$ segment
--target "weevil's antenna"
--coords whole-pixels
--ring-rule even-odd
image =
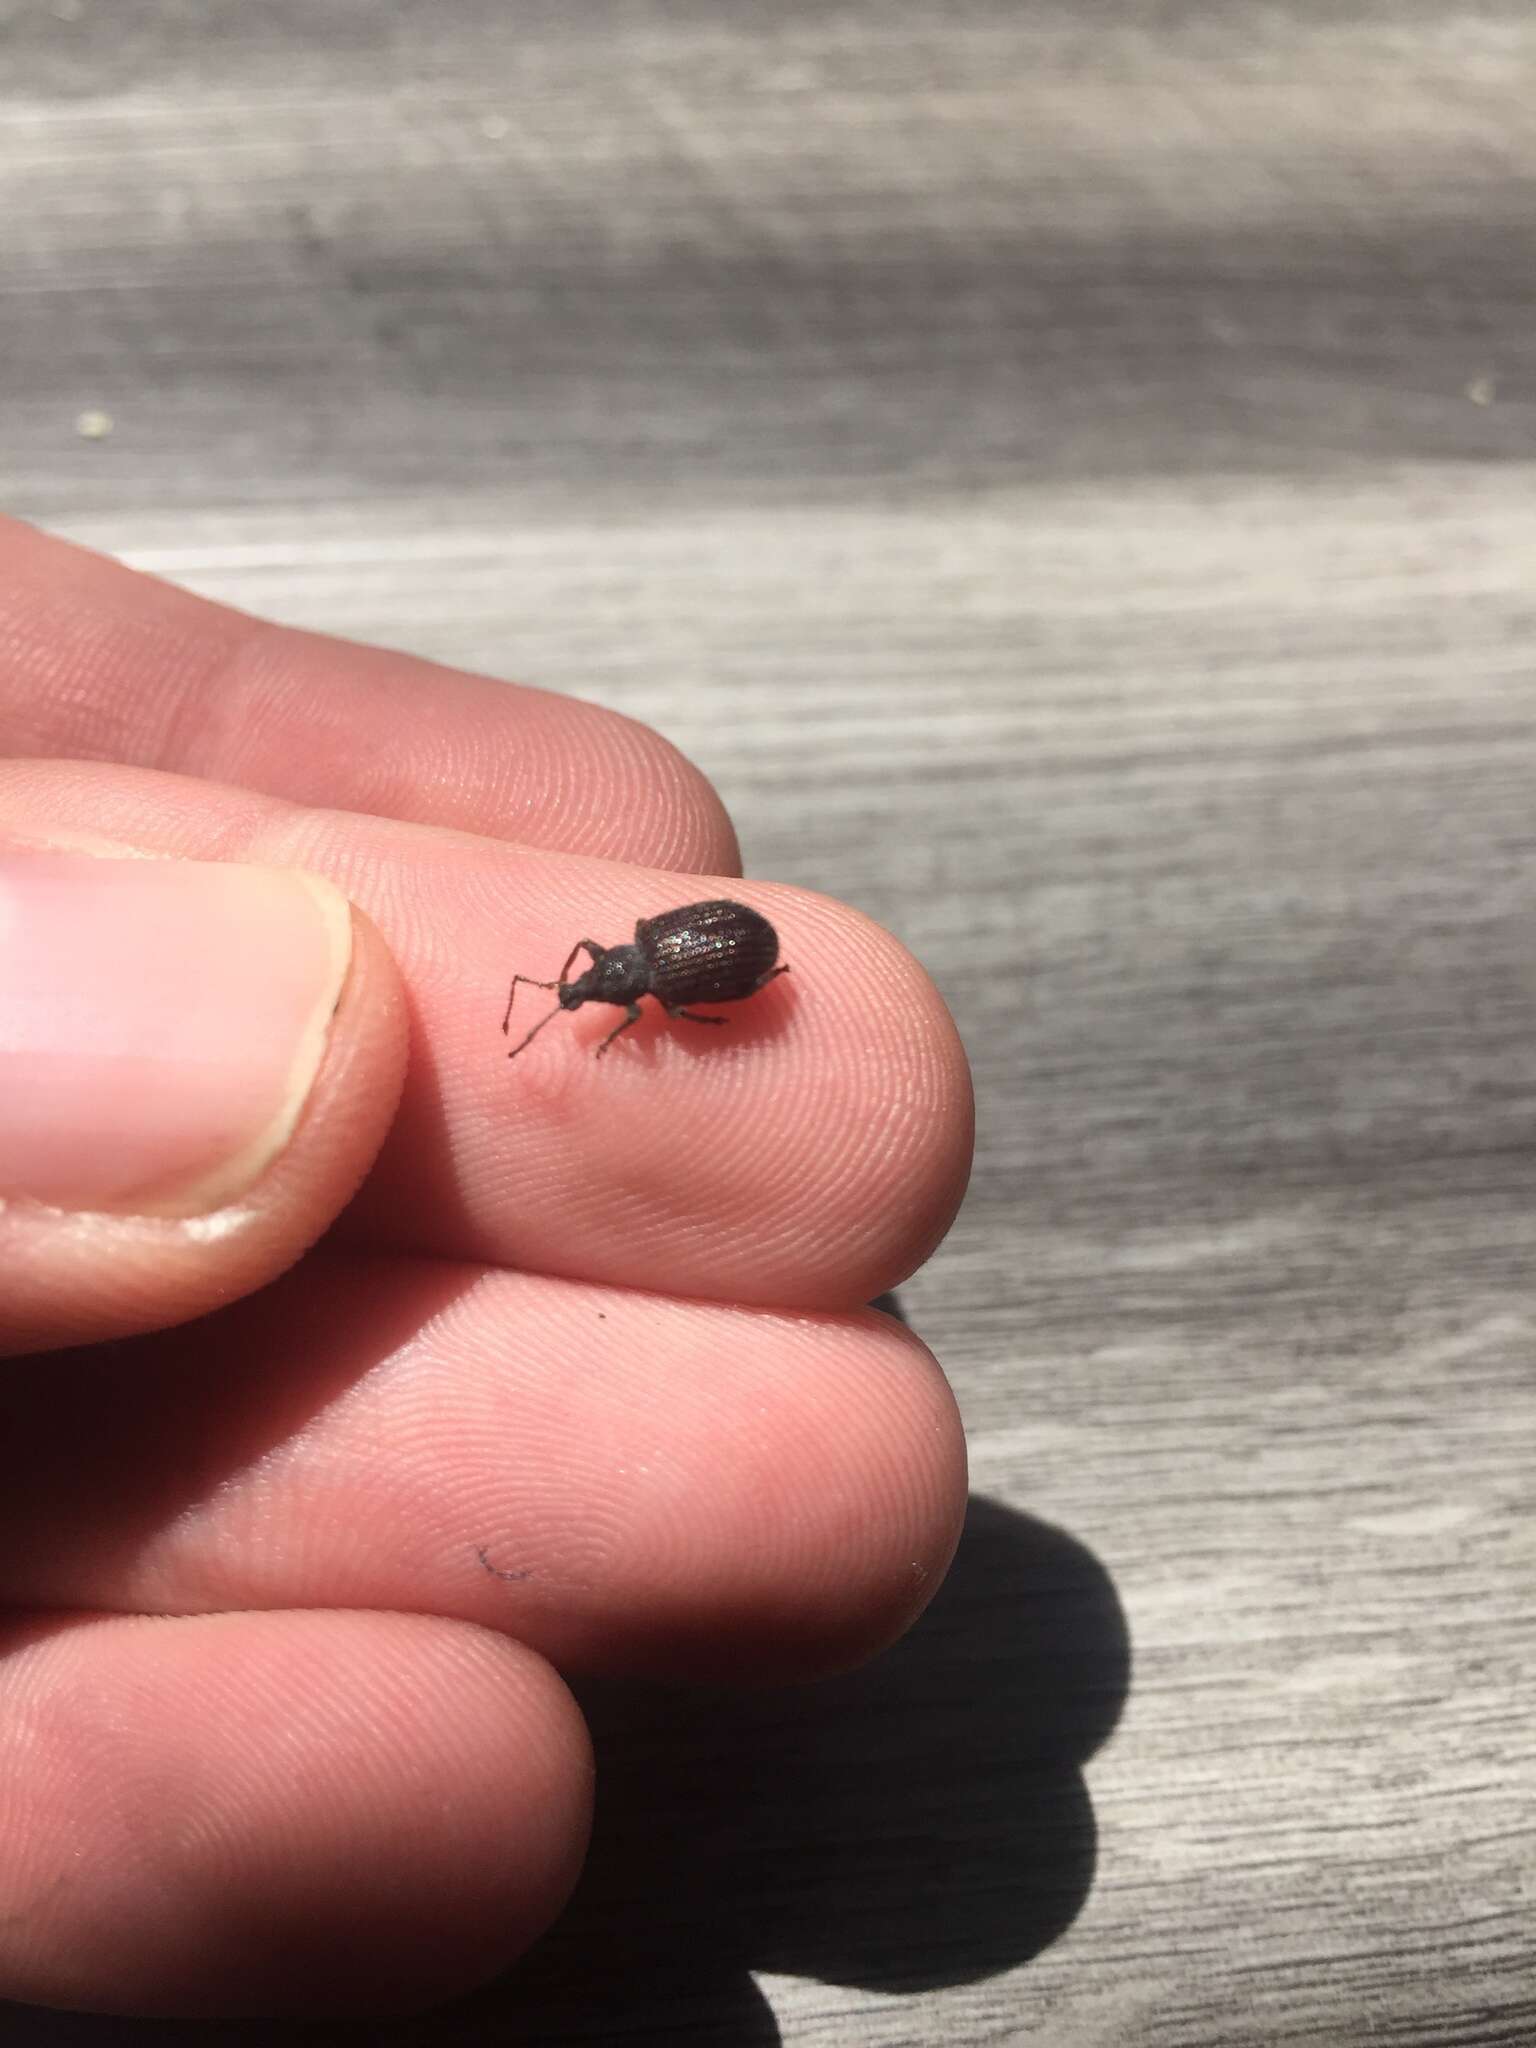
[[[531,1041],[544,1026],[561,1012],[562,1007],[558,1002],[554,1009],[541,1018],[518,1045],[509,1052],[508,1058],[516,1057]],[[558,984],[540,984],[544,986],[555,986]]]
[[[545,989],[557,988],[560,984],[552,981],[541,981],[515,973],[512,979],[507,1006],[502,1026],[503,1034],[508,1034],[516,987],[522,983]]]

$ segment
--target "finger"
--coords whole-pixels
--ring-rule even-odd
[[[516,1645],[462,1625],[407,1615],[268,1614],[165,1620],[56,1617],[0,1629],[0,1718],[10,1732],[0,1763],[0,1996],[43,2004],[164,2014],[393,2009],[426,2003],[492,1975],[541,1932],[568,1895],[584,1851],[589,1819],[590,1758],[580,1714],[547,1665]]]
[[[435,1612],[509,1631],[565,1669],[669,1676],[800,1678],[853,1664],[901,1634],[943,1579],[965,1511],[965,1446],[952,1396],[926,1348],[895,1320],[867,1310],[844,1315],[749,1312],[527,1276],[320,1250],[273,1289],[168,1341],[72,1359],[70,1403],[26,1373],[0,1380],[0,1439],[24,1449],[0,1496],[0,1593],[12,1603],[177,1612],[238,1607],[389,1607]]]
[[[312,1244],[352,1194],[375,1157],[399,1096],[405,1056],[405,1014],[397,975],[379,936],[330,884],[290,868],[0,852],[0,1330],[0,1353],[34,1350],[166,1326],[261,1286]]]
[[[202,599],[14,521],[0,519],[0,755],[111,760],[206,777],[296,800],[420,821],[669,869],[735,873],[740,859],[729,820],[709,783],[656,732],[579,699],[466,674],[404,655],[272,625]]]
[[[971,1104],[965,1059],[946,1009],[922,970],[890,936],[846,908],[793,889],[693,881],[527,850],[348,813],[302,811],[241,792],[123,769],[26,763],[0,765],[0,832],[99,832],[162,852],[293,862],[329,876],[376,919],[406,977],[415,1030],[414,1054],[398,1120],[349,1225],[402,1248],[710,1298],[839,1308],[868,1300],[905,1277],[945,1231],[961,1195],[970,1158]],[[720,1031],[650,1016],[600,1060],[593,1050],[616,1019],[611,1008],[559,1017],[515,1063],[499,1030],[510,969],[551,977],[577,938],[627,939],[638,917],[728,887],[771,917],[793,971],[731,1011]]]

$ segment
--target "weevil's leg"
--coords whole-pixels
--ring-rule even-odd
[[[508,1034],[516,986],[522,983],[548,990],[558,986],[556,982],[541,981],[534,978],[521,975],[514,975],[509,992],[509,997],[502,1028],[504,1035]]]
[[[562,1006],[558,1004],[537,1022],[518,1045],[509,1052],[508,1058],[516,1057],[544,1027],[550,1021],[562,1014]],[[555,986],[552,984],[541,984],[541,986]]]
[[[631,1002],[627,1007],[626,1017],[606,1036],[597,1049],[597,1057],[601,1057],[605,1053],[616,1037],[626,1029],[640,1020],[641,1013],[637,1004]]]
[[[599,964],[606,950],[596,942],[585,938],[577,941],[571,950],[559,976],[559,984],[567,981],[570,969],[580,952],[584,949],[588,951],[594,965]]]
[[[789,966],[786,962],[775,967],[764,975],[755,986],[754,993],[764,987],[775,978],[790,971]]]
[[[725,1017],[706,1016],[691,1012],[685,1009],[678,1008],[668,1011],[669,1015],[708,1025],[723,1025],[729,1021]]]

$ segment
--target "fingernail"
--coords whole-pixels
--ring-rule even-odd
[[[313,1083],[350,959],[351,923],[348,901],[330,885],[297,870],[238,865],[0,852],[0,1198],[26,1197],[65,1209],[141,1214],[202,1215],[243,1193],[287,1143]]]

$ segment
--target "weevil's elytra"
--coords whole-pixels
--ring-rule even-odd
[[[540,1019],[507,1057],[517,1057],[552,1017],[596,1000],[625,1008],[626,1015],[596,1048],[600,1058],[618,1035],[640,1019],[639,999],[652,995],[670,1016],[716,1027],[727,1019],[697,1015],[687,1004],[743,1001],[789,968],[777,962],[779,942],[773,926],[759,913],[734,901],[719,899],[681,907],[637,922],[632,943],[607,948],[590,938],[576,941],[556,982],[514,974],[502,1029],[508,1034],[516,987],[521,983],[557,991],[557,1006]],[[575,981],[567,979],[580,952],[588,952],[593,965]]]

